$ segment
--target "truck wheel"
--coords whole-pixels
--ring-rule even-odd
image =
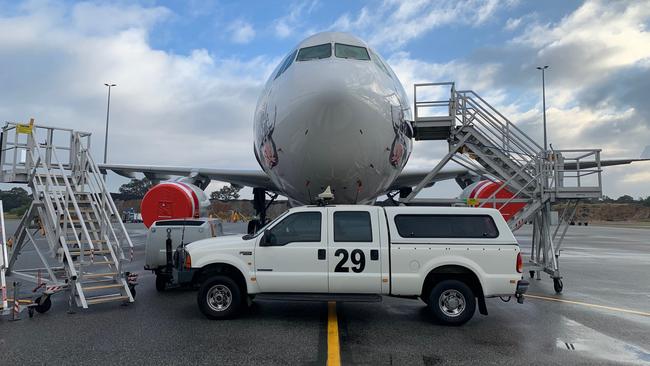
[[[50,296],[44,296],[35,301],[39,305],[37,305],[33,308],[39,313],[45,313],[50,309],[52,304],[51,301]]]
[[[204,315],[210,319],[218,320],[219,319],[228,319],[237,315],[240,310],[242,301],[241,291],[236,282],[229,277],[218,275],[209,278],[202,283],[197,296],[197,301],[199,308]]]
[[[156,290],[159,292],[164,292],[166,288],[168,281],[167,277],[162,275],[157,275],[155,284],[156,286]]]
[[[429,307],[433,315],[441,324],[446,325],[459,326],[471,319],[475,311],[476,305],[476,301],[475,296],[470,288],[463,282],[456,280],[444,280],[439,283],[431,290],[429,298]]]

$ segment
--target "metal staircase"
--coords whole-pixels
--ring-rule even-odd
[[[531,276],[542,271],[551,274],[557,292],[563,291],[558,262],[560,247],[578,201],[587,198],[600,198],[602,194],[600,159],[600,150],[545,150],[502,114],[473,91],[456,91],[454,82],[419,84],[414,85],[414,119],[413,124],[416,140],[448,140],[449,151],[422,181],[401,202],[405,204],[414,203],[417,195],[423,188],[428,186],[445,165],[454,162],[480,177],[497,183],[501,186],[488,197],[479,202],[471,202],[472,206],[501,208],[510,203],[525,203],[524,208],[508,220],[508,224],[514,231],[529,221],[533,221],[533,245],[530,256]],[[552,235],[550,220],[551,202],[568,201],[566,207],[574,207],[561,215],[563,219]],[[432,99],[442,88],[449,89],[449,99]],[[505,189],[512,193],[512,198],[497,198],[497,194]],[[443,114],[431,114],[436,110],[445,109]]]
[[[133,246],[101,174],[90,153],[90,134],[73,130],[33,125],[33,121],[28,125],[7,123],[2,131],[1,181],[7,183],[26,183],[31,190],[33,201],[21,220],[13,238],[13,244],[10,248],[7,269],[9,275],[33,282],[44,291],[39,301],[47,301],[52,294],[64,290],[68,291],[70,301],[83,308],[95,304],[113,301],[134,302],[133,289],[123,265],[133,257]],[[36,268],[25,268],[20,263],[27,247],[33,248],[43,266]]]

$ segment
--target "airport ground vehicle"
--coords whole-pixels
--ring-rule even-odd
[[[519,246],[499,211],[492,209],[446,207],[385,207],[358,205],[337,205],[333,206],[307,206],[292,208],[261,229],[257,234],[207,239],[187,245],[178,256],[177,266],[191,272],[193,281],[201,284],[197,299],[200,310],[210,319],[232,318],[241,310],[249,299],[297,300],[380,301],[382,295],[419,299],[427,303],[433,316],[442,324],[461,325],[473,316],[477,303],[481,314],[487,314],[485,297],[516,297],[520,303],[529,283],[522,278],[522,260]]]
[[[137,212],[132,208],[129,209],[124,211],[123,210],[122,216],[123,222],[126,223],[141,223],[143,222],[141,213]]]
[[[177,248],[182,248],[187,244],[202,239],[223,236],[223,229],[221,221],[217,219],[207,218],[189,218],[181,219],[161,220],[154,222],[148,231],[145,246],[145,264],[144,269],[153,271],[156,275],[156,289],[163,292],[169,285],[181,285],[191,282],[191,277],[187,278],[186,273],[182,269],[179,271],[173,271],[173,255]]]

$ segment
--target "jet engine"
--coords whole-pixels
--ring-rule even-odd
[[[150,227],[155,221],[168,219],[205,217],[207,213],[207,209],[210,203],[209,199],[205,192],[194,184],[178,181],[166,181],[152,187],[145,195],[141,203],[141,211],[143,223],[146,227]]]
[[[482,180],[469,185],[461,193],[460,198],[464,200],[472,199],[481,204],[504,184],[500,182],[494,182],[487,180]],[[482,206],[488,208],[494,208],[498,209],[506,221],[518,213],[527,204],[520,202],[512,202],[504,205],[503,203],[496,203],[496,206],[490,203]],[[508,199],[514,197],[514,195],[508,188],[504,188],[495,194],[497,199]]]

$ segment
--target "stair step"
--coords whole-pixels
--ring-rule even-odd
[[[111,260],[101,261],[96,261],[92,262],[88,259],[86,259],[83,263],[84,266],[98,265],[102,265],[107,264],[114,265],[115,263],[115,262]],[[79,262],[75,262],[75,266],[79,268],[80,264]]]
[[[107,289],[117,288],[121,288],[125,285],[118,283],[116,284],[102,285],[83,287],[82,285],[83,290],[86,291],[93,291]]]
[[[79,204],[89,204],[93,202],[89,200],[88,200],[77,200],[75,201]],[[70,207],[74,207],[74,206],[71,202],[69,205]]]
[[[97,285],[109,283],[114,284],[115,282],[115,278],[110,277],[100,278],[99,279],[95,278],[96,279],[90,278],[86,278],[84,275],[83,279],[87,281],[80,282],[80,283],[85,290],[84,286]]]
[[[107,241],[104,239],[92,239],[91,242],[94,243],[104,243]],[[78,242],[75,240],[70,239],[65,241],[69,244],[75,244]],[[85,241],[85,239],[81,239],[78,241],[83,242]]]
[[[115,264],[115,262],[111,260],[107,261],[95,261],[92,263],[98,265],[101,264]]]
[[[107,272],[105,273],[97,273],[87,274],[83,274],[83,277],[87,279],[90,278],[96,278],[105,277],[112,276],[110,277],[117,275],[117,272]]]
[[[84,254],[88,255],[91,254],[97,255],[100,254],[110,254],[110,251],[108,250],[84,250]],[[73,250],[69,252],[72,255],[78,255],[82,252],[78,250]]]
[[[115,294],[113,295],[97,297],[89,297],[91,298],[86,297],[86,301],[88,305],[117,301],[125,301],[129,299],[129,298],[130,297],[119,294]]]

